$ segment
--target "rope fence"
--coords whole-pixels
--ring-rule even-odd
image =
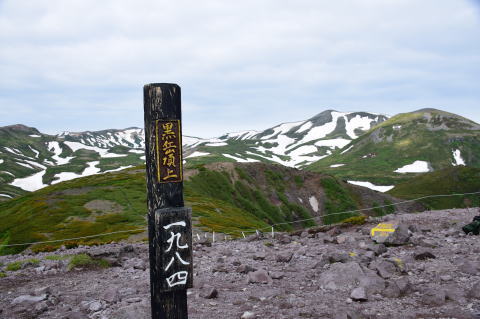
[[[314,221],[329,216],[344,214],[349,214],[376,209],[400,205],[414,202],[425,199],[433,198],[448,197],[459,196],[476,195],[480,194],[480,190],[479,192],[475,192],[456,194],[430,195],[421,197],[415,199],[407,200],[390,204],[375,206],[373,207],[328,214],[311,218],[293,221],[294,222],[286,222],[273,224],[263,228],[231,232],[223,233],[226,239],[228,235],[236,236],[245,238],[247,234],[256,233],[258,236],[260,232],[271,231],[273,237],[275,232],[274,230],[275,226],[298,223],[309,221]],[[149,228],[143,228],[111,232],[79,237],[55,240],[33,242],[16,244],[0,245],[0,248],[5,247],[25,246],[29,245],[40,244],[64,242],[75,240],[95,238],[114,234],[145,231]],[[196,235],[193,235],[193,239],[201,240],[201,236],[197,233]],[[215,242],[215,232],[212,232],[212,241]],[[204,237],[207,238],[207,233],[204,233]],[[217,239],[219,237],[217,232]]]

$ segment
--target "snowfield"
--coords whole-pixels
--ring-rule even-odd
[[[95,167],[101,162],[97,161],[92,161],[94,162],[89,162],[87,163],[88,167],[80,174],[75,173],[71,172],[63,172],[55,175],[54,178],[58,178],[52,182],[52,185],[55,184],[65,181],[71,180],[76,178],[88,176],[96,174],[100,172],[100,168]]]
[[[351,180],[347,181],[347,182],[354,185],[361,186],[377,191],[382,192],[386,192],[394,188],[394,186],[392,185],[386,186],[374,185],[373,183],[360,181],[349,181]]]
[[[423,173],[430,172],[431,168],[429,163],[425,161],[420,161],[418,160],[414,162],[414,163],[406,165],[394,171],[394,172],[403,174],[406,173]]]
[[[246,158],[248,159],[243,159],[239,157],[234,156],[229,154],[221,154],[224,156],[228,158],[234,159],[235,161],[240,162],[259,162],[259,160],[252,159]],[[238,156],[241,156],[237,154],[235,154]]]
[[[224,142],[219,142],[217,143],[208,143],[204,145],[209,146],[214,146],[212,147],[221,146],[225,146],[229,144]]]
[[[455,162],[451,164],[454,166],[458,166],[461,165],[465,166],[466,165],[465,162],[462,157],[461,154],[460,150],[456,149],[458,150],[452,150]]]
[[[67,164],[71,161],[70,160],[74,158],[75,157],[68,157],[64,158],[60,157],[63,151],[58,142],[54,141],[55,142],[49,142],[47,146],[49,150],[55,154],[55,155],[51,157],[56,161],[58,165],[62,165]]]
[[[123,154],[109,153],[107,149],[97,147],[93,146],[89,146],[78,142],[74,142],[67,141],[63,142],[74,152],[81,149],[90,150],[96,152],[103,158],[127,157],[127,154]]]
[[[15,179],[10,185],[18,187],[26,191],[32,192],[47,186],[49,186],[43,183],[43,176],[45,175],[46,170],[41,171],[27,177]]]
[[[202,156],[210,155],[210,153],[204,152],[196,151],[191,154],[185,157],[186,158],[190,158]]]
[[[342,148],[349,144],[352,141],[350,140],[349,140],[341,138],[339,138],[335,139],[321,140],[315,143],[316,146],[324,146],[332,148]]]

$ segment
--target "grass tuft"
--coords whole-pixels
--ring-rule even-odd
[[[69,271],[75,268],[107,268],[109,267],[109,263],[105,260],[101,259],[94,259],[88,255],[86,254],[77,254],[79,255],[74,255],[71,259],[67,267],[68,272]]]

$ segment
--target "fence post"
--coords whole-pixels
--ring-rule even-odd
[[[183,192],[183,185],[181,119],[181,98],[180,87],[175,84],[161,84],[149,84],[144,86],[145,147],[146,155],[148,220],[149,238],[150,280],[152,319],[188,319],[187,296],[187,288],[192,288],[193,276],[191,211],[184,207]]]

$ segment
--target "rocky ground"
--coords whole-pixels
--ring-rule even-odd
[[[195,273],[195,287],[188,292],[190,318],[333,318],[337,319],[378,318],[480,318],[480,236],[465,236],[460,228],[480,212],[471,210],[449,210],[387,216],[383,220],[395,220],[401,224],[392,246],[375,243],[370,237],[370,229],[382,220],[373,218],[361,226],[338,227],[307,232],[297,235],[277,234],[274,240],[269,233],[262,238],[252,237],[246,239],[216,243],[196,242],[194,251]],[[0,271],[7,275],[0,279],[0,318],[56,318],[141,319],[149,317],[149,278],[147,246],[143,244],[112,244],[98,247],[82,247],[48,253],[0,257]],[[69,268],[69,255],[86,253],[95,259],[102,258],[111,265],[107,269],[96,266]],[[6,271],[12,262],[20,261],[20,270]]]

